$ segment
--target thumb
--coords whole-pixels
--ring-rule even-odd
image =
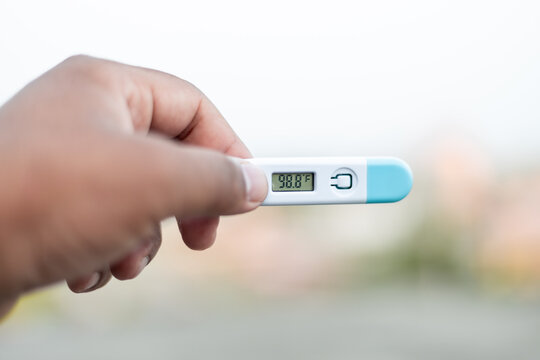
[[[135,194],[136,206],[158,220],[168,216],[186,217],[222,215],[241,213],[254,209],[266,198],[268,187],[266,177],[263,171],[246,161],[232,159],[224,154],[204,148],[187,145],[152,136],[142,138],[134,137],[134,142],[128,158],[122,162],[124,167],[123,172],[132,173],[132,181],[125,181],[132,187],[131,194]]]

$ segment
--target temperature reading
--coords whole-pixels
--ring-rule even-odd
[[[314,173],[272,173],[272,191],[276,192],[293,191],[314,191]]]

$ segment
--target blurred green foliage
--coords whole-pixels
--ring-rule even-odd
[[[474,242],[468,241],[467,236],[459,231],[455,226],[436,217],[428,217],[415,229],[392,246],[379,251],[355,254],[349,259],[345,268],[347,283],[359,286],[389,283],[411,283],[434,282],[459,285],[473,285],[476,281],[477,277],[472,256],[474,252]]]

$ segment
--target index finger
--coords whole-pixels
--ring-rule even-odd
[[[141,114],[146,117],[134,120],[147,128],[183,142],[216,150],[225,154],[238,157],[252,157],[249,151],[214,105],[199,89],[189,82],[166,73],[150,69],[128,66],[129,78],[126,88],[126,98],[131,114]]]

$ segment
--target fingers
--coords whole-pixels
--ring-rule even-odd
[[[113,133],[100,134],[100,146],[92,148],[90,157],[82,164],[75,163],[76,171],[64,174],[74,186],[64,186],[61,192],[55,193],[55,201],[60,203],[77,199],[71,211],[63,214],[63,223],[73,224],[74,229],[84,229],[85,242],[83,246],[67,239],[57,253],[51,253],[62,261],[56,262],[53,268],[45,262],[40,266],[51,271],[43,282],[68,277],[68,282],[73,291],[82,292],[98,288],[106,283],[111,275],[105,271],[97,275],[81,279],[81,275],[115,262],[141,244],[140,239],[150,235],[155,223],[172,216],[183,218],[208,217],[245,212],[257,207],[266,196],[267,186],[265,174],[259,169],[247,163],[241,164],[215,151],[176,143],[172,141],[154,136],[136,136]],[[113,266],[116,275],[120,278],[134,277],[137,254],[127,261],[128,269],[122,266]],[[201,248],[210,244],[212,240],[205,240],[198,244],[187,235],[187,242],[191,247]],[[195,232],[184,228],[185,235]],[[80,146],[87,151],[83,141]],[[52,176],[48,181],[58,181]],[[66,179],[58,179],[61,183]]]
[[[114,277],[120,280],[125,280],[132,279],[139,275],[142,271],[155,256],[161,244],[162,240],[160,228],[158,223],[155,235],[145,240],[141,246],[111,266],[111,271]]]
[[[219,111],[205,95],[190,83],[167,74],[148,69],[132,68],[137,79],[152,89],[153,107],[154,105],[150,128],[154,130],[175,138],[185,143],[196,145],[216,150],[225,154],[241,158],[251,157],[250,152],[234,132]],[[195,250],[203,250],[209,248],[215,241],[219,217],[202,217],[204,218],[177,219],[182,238],[187,246]],[[134,102],[129,102],[133,106]]]
[[[210,148],[229,155],[241,158],[251,157],[250,152],[234,132],[217,109],[205,95],[190,83],[176,77],[153,70],[131,67],[132,78],[139,85],[134,88],[128,87],[128,102],[132,114],[148,113],[148,105],[141,101],[133,101],[133,99],[144,99],[148,102],[149,97],[140,96],[141,89],[147,88],[151,89],[152,107],[152,114],[140,123],[151,129],[175,138],[185,143]],[[192,249],[202,250],[211,246],[215,240],[219,217],[205,217],[198,219],[177,219],[184,243]],[[134,116],[134,123],[138,122]]]
[[[190,83],[168,74],[153,70],[82,56],[76,56],[67,61],[70,66],[80,66],[94,69],[91,73],[102,82],[105,77],[107,83],[116,78],[114,89],[120,89],[121,96],[125,101],[133,128],[145,132],[151,130],[179,140],[185,143],[210,148],[235,157],[251,157],[247,148],[234,132],[210,100],[198,89]],[[188,244],[198,247],[202,244],[214,242],[209,240],[210,233],[215,232],[214,222],[202,221],[191,221],[193,225],[186,221],[182,227],[184,236]],[[193,242],[196,233],[206,235],[198,242]],[[254,208],[250,206],[242,210]]]
[[[153,242],[147,242],[141,247],[128,255],[121,260],[111,266],[111,271],[114,277],[120,280],[124,280],[133,279],[142,272],[142,270],[146,267],[157,251],[158,247],[154,247]]]
[[[109,268],[75,279],[67,281],[68,286],[73,292],[78,293],[89,292],[100,288],[107,284],[111,278],[111,274],[120,280],[125,280],[134,278],[146,267],[156,254],[161,244],[161,232],[160,225],[156,223],[154,234],[143,241],[141,245],[132,252],[113,264]]]
[[[76,293],[80,293],[89,292],[100,288],[106,285],[110,281],[111,277],[111,273],[108,267],[102,270],[77,279],[69,280],[66,281],[70,290]]]
[[[194,250],[204,250],[212,246],[216,238],[216,233],[219,222],[219,217],[206,217],[202,218],[197,218],[177,220],[184,243],[190,248]]]

